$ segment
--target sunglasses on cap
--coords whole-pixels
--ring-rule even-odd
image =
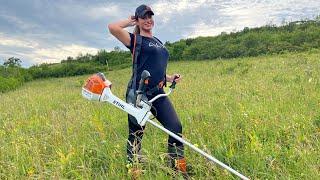
[[[148,13],[147,13],[143,16],[138,18],[145,19],[151,19],[153,15],[154,14]]]

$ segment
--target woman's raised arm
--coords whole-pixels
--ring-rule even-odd
[[[128,46],[130,46],[130,38],[129,33],[125,30],[123,29],[130,26],[134,26],[136,23],[136,19],[134,17],[130,16],[129,18],[125,20],[121,20],[113,23],[108,24],[108,28],[111,34],[114,36],[125,45]]]

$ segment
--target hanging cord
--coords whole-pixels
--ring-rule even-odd
[[[155,107],[154,106],[150,106],[152,107],[150,108],[154,110],[154,114],[152,118],[149,120],[151,120],[155,119],[157,115],[157,111]]]

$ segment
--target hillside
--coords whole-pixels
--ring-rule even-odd
[[[287,23],[281,26],[270,25],[254,28],[245,28],[241,31],[228,33],[222,32],[220,35],[212,37],[201,37],[185,39],[172,43],[166,43],[166,47],[169,49],[172,60],[199,60],[210,59],[227,58],[248,57],[252,57],[267,54],[280,54],[286,52],[300,52],[315,48],[320,48],[320,18],[316,21],[311,20],[307,21],[300,21]]]
[[[254,57],[211,61],[170,62],[168,73],[179,72],[185,77],[177,87],[171,98],[183,125],[184,137],[252,179],[315,179],[320,176],[320,141],[320,70],[319,51]],[[127,134],[127,115],[111,105],[86,101],[80,94],[82,84],[88,75],[74,77],[37,80],[27,83],[19,89],[0,95],[0,179],[51,178],[93,179],[97,178],[118,179],[128,178],[125,166],[126,162],[125,149]],[[169,179],[168,172],[163,159],[166,149],[167,136],[159,130],[148,125],[143,142],[143,152],[148,159],[142,179],[150,179],[156,177],[160,179]],[[186,147],[186,158],[195,170],[194,179],[235,179],[229,173],[210,163]],[[131,68],[106,72],[107,77],[113,82],[113,93],[123,98],[127,82],[131,74]]]

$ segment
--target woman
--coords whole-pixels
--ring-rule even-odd
[[[168,82],[173,82],[174,79],[177,83],[183,78],[178,74],[166,75],[166,69],[169,56],[169,53],[160,40],[153,36],[152,30],[154,26],[153,14],[154,14],[150,7],[142,5],[137,7],[135,12],[135,16],[131,16],[127,19],[112,23],[108,25],[110,33],[125,45],[132,53],[134,44],[134,34],[127,32],[124,28],[132,26],[135,26],[134,33],[142,35],[142,40],[141,51],[137,59],[138,64],[136,82],[139,82],[141,73],[144,70],[148,70],[151,75],[148,85],[149,90],[157,86],[159,87],[157,90],[147,94],[149,100],[155,96],[164,93],[162,85]],[[166,128],[178,135],[181,136],[182,131],[182,127],[173,106],[168,98],[164,97],[157,100],[153,103],[154,108],[152,112],[159,122]],[[135,118],[128,114],[129,134],[127,148],[127,154],[129,163],[133,163],[139,154],[141,147],[141,141],[143,136],[144,126],[143,127],[137,124]],[[168,143],[168,153],[171,159],[171,166],[177,170],[186,173],[186,165],[184,155],[184,147],[182,143],[169,136]],[[144,62],[141,64],[138,62]]]

